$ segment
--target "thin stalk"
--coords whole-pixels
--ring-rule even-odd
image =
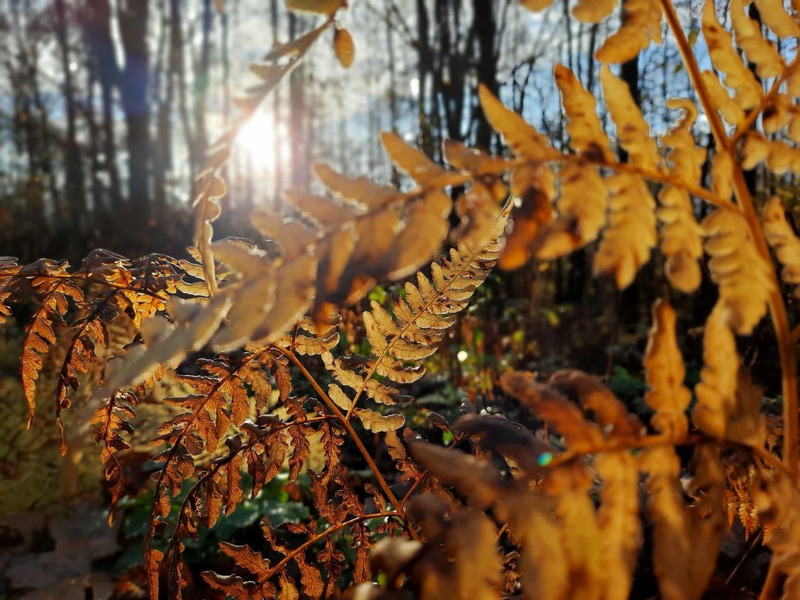
[[[413,539],[418,540],[418,536],[406,521],[403,509],[400,502],[394,494],[365,446],[348,420],[295,354],[275,344],[274,348],[288,358],[300,371],[303,376],[311,385],[331,412],[338,418],[376,478],[377,482],[387,498],[396,509],[399,517],[404,521],[405,528]]]

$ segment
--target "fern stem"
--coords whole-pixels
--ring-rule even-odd
[[[735,148],[737,142],[753,125],[758,118],[777,95],[781,86],[794,72],[800,65],[800,53],[795,58],[774,81],[770,89],[767,94],[762,94],[759,105],[748,113],[745,119],[736,129],[731,139],[731,147]]]
[[[386,511],[384,512],[374,513],[358,516],[335,525],[311,538],[293,550],[277,563],[269,572],[267,576],[268,580],[283,569],[289,561],[312,545],[340,530],[363,521],[376,518],[385,518],[398,517],[402,519],[401,515],[396,511]]]
[[[194,422],[205,408],[210,398],[242,368],[269,351],[271,347],[265,347],[251,354],[224,377],[220,378],[207,394],[176,438],[159,472],[159,476],[155,485],[151,513],[149,518],[145,543],[145,564],[150,565],[151,548],[156,516],[156,508],[158,504],[160,491],[164,483],[164,478],[168,467],[184,437],[190,430]],[[157,598],[157,591],[150,590],[150,595],[153,599]],[[167,557],[165,553],[164,560]]]
[[[275,344],[274,348],[283,354],[294,364],[335,416],[338,418],[376,478],[377,482],[388,499],[397,511],[399,517],[403,520],[406,530],[413,539],[418,540],[417,534],[406,521],[404,512],[399,501],[396,497],[352,425],[295,354]]]
[[[660,0],[668,24],[676,40],[683,62],[709,122],[718,150],[729,154],[733,168],[733,181],[735,193],[754,240],[758,252],[768,263],[772,265],[770,252],[740,165],[734,154],[734,148],[700,75],[700,71],[690,45],[681,26],[671,0]],[[798,403],[796,349],[790,332],[787,312],[780,290],[780,282],[773,269],[771,273],[773,288],[767,298],[779,349],[782,377],[784,434],[782,456],[791,480],[796,486],[798,473]]]

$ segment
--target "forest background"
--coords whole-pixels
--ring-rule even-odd
[[[256,81],[247,66],[267,53],[274,42],[296,39],[315,25],[317,18],[288,12],[281,0],[0,0],[0,254],[17,256],[23,264],[45,256],[77,263],[92,249],[101,247],[131,257],[153,252],[182,257],[191,238],[193,183],[218,139],[238,116],[237,93]],[[289,186],[317,190],[310,164],[322,160],[344,174],[403,186],[407,183],[382,152],[379,131],[393,131],[440,163],[445,138],[496,153],[505,151],[479,106],[478,85],[483,84],[548,137],[556,148],[567,148],[567,135],[552,71],[556,62],[569,66],[586,89],[601,97],[595,50],[620,23],[616,16],[599,24],[584,24],[571,17],[567,0],[534,15],[514,0],[356,0],[339,17],[354,39],[356,58],[347,71],[331,50],[332,35],[327,31],[285,82],[280,83],[239,134],[223,174],[228,190],[215,236],[257,237],[248,220],[253,208],[284,210],[281,192]],[[568,365],[600,375],[621,395],[641,396],[643,355],[652,301],[668,293],[660,257],[644,267],[631,287],[620,293],[610,281],[591,279],[591,254],[583,249],[570,256],[509,272],[498,272],[436,358],[432,373],[447,374],[447,390],[435,386],[432,392],[449,401],[464,395],[480,406],[496,394],[498,373],[509,367],[548,371]],[[672,119],[664,99],[673,97],[695,98],[691,84],[664,23],[665,43],[645,50],[618,69],[656,137],[666,132]],[[699,327],[717,298],[706,271],[700,293],[676,301],[683,317],[679,327],[687,345],[688,381],[697,380],[702,361]],[[760,359],[759,382],[773,399],[780,391],[778,361],[767,322],[740,348],[746,364]],[[710,67],[700,30],[702,1],[688,0],[674,5],[702,68]],[[14,427],[23,427],[25,403],[16,391],[18,340],[9,339],[2,360],[4,391],[19,404],[1,409],[19,415]],[[752,189],[794,198],[794,182],[757,169],[749,172]],[[29,456],[0,449],[0,478],[14,479]],[[701,114],[695,128],[699,146],[713,147],[708,125]],[[33,509],[45,508],[52,499],[23,496]],[[55,497],[76,492],[74,484],[61,482]],[[702,220],[709,206],[696,204],[696,217]],[[726,2],[717,2],[718,13],[725,17]],[[599,101],[601,123],[610,119]],[[6,513],[25,507],[11,503]]]

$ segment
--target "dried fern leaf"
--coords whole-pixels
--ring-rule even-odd
[[[62,322],[69,308],[69,298],[80,303],[84,298],[83,291],[67,278],[67,263],[41,259],[19,270],[19,273],[28,277],[36,295],[40,297],[40,303],[29,322],[23,343],[20,364],[20,370],[23,390],[29,409],[27,424],[29,428],[35,412],[36,398],[36,382],[43,367],[42,358],[56,341],[56,329]]]
[[[754,503],[758,509],[759,517],[772,530],[766,540],[773,553],[771,568],[785,577],[781,591],[780,600],[790,600],[797,597],[800,591],[800,495],[791,480],[780,472],[774,472],[752,486],[752,494]]]
[[[595,466],[603,482],[600,492],[601,503],[596,516],[600,538],[602,542],[601,568],[605,578],[602,597],[608,600],[625,600],[629,597],[639,549],[643,537],[641,529],[639,513],[639,475],[635,459],[627,452],[608,452],[597,456]]]
[[[639,269],[649,261],[651,250],[657,243],[656,231],[655,202],[643,178],[625,173],[617,173],[607,178],[605,182],[609,193],[608,203],[610,212],[609,219],[609,227],[605,229],[599,248],[594,257],[594,275],[612,275],[618,288],[623,290],[632,283]]]
[[[652,425],[658,432],[675,439],[681,439],[688,434],[688,422],[686,411],[692,399],[690,390],[684,385],[685,371],[683,359],[677,344],[676,331],[676,313],[666,300],[660,299],[653,304],[652,311],[653,323],[648,336],[648,343],[645,351],[644,364],[648,389],[643,400],[656,412],[651,419]]]
[[[115,391],[141,381],[159,365],[172,364],[180,360],[189,352],[201,348],[213,335],[230,308],[230,298],[222,293],[208,301],[197,299],[183,301],[176,297],[171,298],[167,304],[167,309],[176,322],[172,323],[160,314],[145,321],[142,327],[142,336],[145,346],[135,346],[126,353],[121,364],[115,364],[103,385],[95,394],[96,398],[106,397]]]
[[[551,471],[543,484],[555,500],[554,511],[561,525],[560,541],[569,567],[570,597],[602,600],[605,576],[603,569],[603,558],[604,542],[597,522],[594,503],[589,494],[592,484],[592,478],[583,465],[568,465]]]
[[[773,196],[765,205],[762,216],[765,237],[775,252],[777,258],[782,267],[781,278],[785,283],[796,285],[794,295],[800,297],[800,241],[787,220],[783,206],[779,197]]]
[[[580,21],[584,23],[598,23],[610,15],[617,3],[617,0],[581,0],[572,8],[572,14]]]
[[[502,567],[496,543],[497,529],[483,512],[472,509],[456,513],[447,534],[446,546],[453,557],[454,562],[456,586],[456,598],[473,598],[477,600],[499,600],[502,583],[501,575]]]
[[[644,118],[639,107],[633,99],[628,84],[614,75],[607,66],[602,66],[599,77],[608,109],[616,128],[619,144],[628,153],[630,163],[643,169],[655,172],[658,171],[661,160],[655,141],[650,134],[649,127]]]
[[[660,44],[662,40],[661,23],[661,6],[658,0],[628,0],[623,3],[622,26],[604,42],[595,55],[598,61],[609,64],[626,62],[636,57],[640,51],[648,47],[653,42]]]
[[[606,221],[606,198],[607,190],[601,177],[594,166],[586,163],[571,162],[564,165],[561,171],[560,192],[557,202],[558,216],[555,220],[549,222],[542,228],[533,245],[533,250],[537,258],[545,260],[561,257],[595,240]]]
[[[512,227],[506,238],[506,245],[499,262],[500,268],[506,270],[518,268],[527,262],[541,228],[553,219],[552,201],[555,196],[555,174],[549,167],[535,166],[522,166],[511,173],[510,190],[515,203],[511,213]]]
[[[782,73],[786,66],[776,47],[762,35],[760,25],[748,17],[745,11],[745,0],[731,0],[730,7],[731,22],[735,34],[738,47],[742,49],[749,60],[756,65],[756,73],[759,78],[764,79],[778,76]]]
[[[458,419],[452,426],[452,431],[468,435],[483,447],[501,454],[512,469],[519,469],[528,475],[541,476],[543,472],[541,465],[549,457],[556,455],[559,451],[552,445],[533,436],[529,430],[513,422],[498,414],[466,414]]]
[[[719,315],[736,333],[748,336],[766,312],[768,296],[773,286],[771,275],[771,265],[767,264],[758,252],[746,221],[740,213],[727,209],[718,209],[704,219],[702,225],[707,237],[705,248],[710,257],[708,264],[712,279],[718,284],[721,301]]]
[[[454,314],[463,310],[496,263],[502,247],[502,237],[507,215],[507,211],[494,224],[492,235],[480,245],[461,244],[450,252],[450,258],[431,264],[431,278],[417,272],[417,286],[410,282],[405,283],[405,298],[395,297],[391,314],[379,304],[373,301],[372,310],[363,312],[364,327],[373,355],[362,362],[367,374],[362,377],[340,359],[323,355],[326,367],[340,383],[354,390],[348,411],[365,395],[376,402],[387,405],[396,404],[400,398],[398,390],[379,383],[373,378],[376,374],[398,383],[410,383],[420,378],[424,372],[420,361],[434,353],[447,330],[455,321]],[[386,427],[368,410],[361,414],[355,409],[365,427]],[[390,422],[398,427],[402,425],[401,415],[391,415]]]
[[[757,106],[762,94],[762,90],[754,75],[743,62],[734,48],[731,34],[722,27],[717,19],[714,0],[706,0],[702,15],[702,28],[704,37],[708,46],[711,60],[715,68],[724,74],[726,85],[735,91],[735,100],[742,109],[748,110]]]
[[[712,71],[706,70],[701,72],[701,77],[704,83],[707,92],[713,104],[722,116],[724,120],[730,124],[738,127],[744,124],[746,117],[745,111],[729,93],[721,83],[717,74]]]
[[[701,276],[698,260],[702,255],[701,228],[695,219],[690,195],[683,189],[676,186],[667,186],[659,194],[660,207],[656,213],[658,218],[663,224],[661,249],[666,258],[665,270],[668,279],[675,288],[688,293],[694,291],[700,284]],[[684,115],[672,129],[660,139],[670,150],[667,157],[670,163],[670,175],[689,185],[696,185],[700,178],[706,154],[704,150],[696,147],[691,130],[697,115],[697,108],[688,100],[668,100],[667,107],[674,109],[683,109]]]
[[[781,37],[800,37],[800,23],[798,23],[797,17],[788,13],[781,0],[755,0],[755,4],[758,9],[760,18],[775,34]],[[794,9],[797,10],[797,5],[793,2]]]
[[[654,447],[645,449],[641,456],[642,469],[648,473],[646,485],[649,496],[648,513],[654,523],[654,539],[653,562],[661,597],[665,600],[699,600],[702,596],[715,567],[725,520],[723,508],[724,477],[716,450],[708,446],[700,446],[696,451],[696,470],[694,487],[701,500],[691,508],[687,508],[679,479],[681,470],[679,458],[672,447]]]
[[[577,452],[590,451],[602,443],[603,439],[602,430],[596,425],[587,421],[579,408],[554,389],[537,383],[532,374],[521,372],[508,372],[501,377],[501,385],[506,393],[516,398],[530,409],[539,417],[555,428],[564,438],[569,448]]]
[[[578,153],[586,156],[591,159],[610,162],[615,158],[611,149],[610,142],[601,124],[596,112],[596,101],[593,95],[587,91],[569,68],[560,64],[555,64],[555,80],[561,94],[562,103],[568,122],[566,128],[569,138],[570,147]]]
[[[578,370],[570,369],[565,369],[554,372],[548,380],[548,385],[569,397],[575,397],[587,412],[591,412],[609,437],[633,438],[638,437],[643,433],[643,426],[636,415],[630,413],[625,405],[616,397],[612,391],[602,384],[598,378]]]
[[[294,12],[309,13],[331,16],[340,9],[347,6],[346,0],[286,0],[286,4],[288,9]]]
[[[558,156],[558,152],[551,146],[547,136],[540,133],[519,115],[505,107],[491,92],[485,85],[479,85],[479,99],[485,115],[492,128],[502,135],[508,145],[515,154],[531,160],[545,160]]]
[[[397,167],[408,174],[414,181],[422,186],[426,186],[439,188],[462,183],[462,177],[456,172],[449,171],[434,162],[421,151],[408,145],[402,137],[397,134],[383,131],[381,135],[381,141],[385,150],[392,161]]]
[[[445,448],[417,440],[409,445],[409,449],[413,458],[419,465],[435,474],[441,480],[452,485],[469,499],[470,505],[478,509],[485,509],[496,501],[501,491],[500,484],[501,480],[500,473],[489,463],[462,452],[453,452]]]
[[[509,522],[514,541],[521,548],[519,564],[522,597],[528,600],[556,600],[569,598],[571,590],[570,567],[562,540],[564,533],[563,526],[556,518],[552,499],[541,494],[535,494],[525,490],[514,489],[503,494],[502,501],[497,508],[501,518]]]
[[[697,428],[710,436],[756,447],[763,447],[766,437],[765,423],[760,411],[761,392],[740,377],[740,361],[736,348],[735,338],[725,321],[724,310],[718,303],[707,320],[704,335],[704,366],[701,372],[701,382],[694,388],[698,401],[692,412],[692,421]],[[739,383],[745,383],[745,387],[740,387]]]

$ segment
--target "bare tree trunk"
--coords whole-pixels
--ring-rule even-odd
[[[88,223],[86,207],[81,150],[77,141],[76,109],[73,86],[72,67],[67,36],[67,23],[66,8],[63,0],[55,0],[56,26],[56,36],[61,54],[61,64],[64,78],[63,87],[67,124],[66,138],[64,146],[66,179],[64,193],[66,197],[65,204],[70,216],[69,221],[72,226],[74,235],[69,239],[78,239]]]
[[[474,30],[478,52],[477,69],[479,82],[485,84],[496,96],[498,92],[497,71],[498,56],[496,49],[496,40],[497,28],[493,6],[493,0],[473,0],[474,16]],[[472,112],[477,121],[476,142],[479,147],[490,148],[493,134],[493,130],[486,119],[483,111],[477,110]]]
[[[150,216],[149,166],[150,142],[149,130],[150,114],[148,99],[149,66],[146,35],[148,18],[148,0],[129,0],[120,6],[119,15],[120,31],[124,46],[125,60],[125,69],[120,73],[119,86],[126,123],[129,173],[128,188],[128,201],[136,208],[131,215],[139,218],[139,226],[148,224]]]
[[[84,32],[93,65],[96,70],[101,92],[103,145],[103,167],[109,174],[108,192],[112,209],[117,209],[121,206],[122,196],[120,177],[117,161],[113,111],[114,107],[114,89],[118,81],[119,73],[110,32],[110,8],[108,0],[87,0]]]

